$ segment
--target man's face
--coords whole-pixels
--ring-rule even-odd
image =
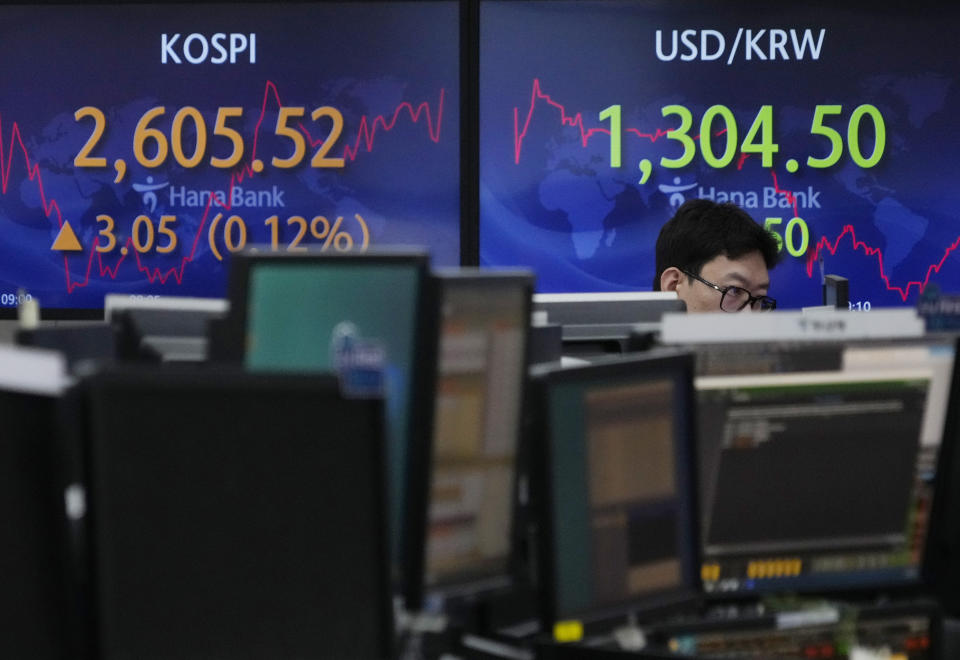
[[[758,250],[735,259],[730,259],[725,256],[719,256],[706,263],[699,274],[701,278],[722,288],[728,286],[737,286],[747,290],[754,296],[767,295],[770,284],[769,275],[764,259]],[[686,303],[688,312],[720,311],[721,293],[708,285],[680,273],[673,284],[678,295]],[[743,311],[750,311],[749,304]]]

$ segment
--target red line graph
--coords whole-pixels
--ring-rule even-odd
[[[445,90],[441,88],[437,106],[437,117],[435,125],[430,113],[430,106],[426,101],[414,108],[411,103],[403,102],[397,107],[389,121],[382,116],[377,116],[371,122],[366,116],[362,117],[358,127],[357,136],[352,147],[348,145],[344,146],[343,156],[346,160],[353,161],[360,150],[362,142],[365,146],[367,152],[372,151],[378,126],[386,131],[392,130],[401,114],[405,111],[409,114],[411,122],[418,123],[424,115],[429,136],[434,143],[439,143],[443,110]],[[301,123],[300,128],[313,148],[317,147],[324,142],[324,137],[314,140],[305,126]]]
[[[69,259],[63,254],[67,294],[78,288],[88,286],[95,256],[100,277],[116,278],[123,263],[132,251],[138,270],[144,274],[150,283],[160,282],[164,285],[172,276],[178,285],[182,283],[185,266],[194,259],[213,205],[229,211],[232,207],[233,191],[235,186],[255,174],[250,164],[255,160],[260,130],[273,100],[278,108],[284,107],[274,82],[266,81],[260,113],[255,126],[249,160],[239,169],[230,175],[226,199],[222,204],[216,200],[216,195],[212,194],[205,208],[188,254],[182,257],[178,265],[165,270],[145,266],[138,251],[132,249],[132,237],[128,237],[122,246],[127,249],[112,266],[104,263],[104,253],[97,252],[99,237],[92,243],[83,278],[75,281],[71,278]],[[353,145],[344,145],[343,159],[353,162],[363,147],[369,154],[373,149],[378,131],[392,131],[403,112],[408,114],[412,123],[426,122],[429,139],[437,144],[440,138],[445,90],[441,88],[435,118],[431,115],[430,104],[424,101],[415,107],[407,102],[400,103],[389,118],[379,115],[371,119],[365,115],[361,118]],[[21,153],[27,178],[36,184],[43,212],[48,219],[55,218],[59,228],[63,228],[64,216],[56,199],[48,199],[39,166],[31,159],[18,123],[14,121],[10,130],[9,144],[5,147],[2,117],[0,115],[0,193],[6,195],[13,169],[13,153]],[[314,149],[328,138],[314,139],[307,128],[301,122],[300,129]]]
[[[794,217],[798,217],[799,215],[797,206],[798,202],[797,198],[793,191],[780,188],[777,176],[775,172],[771,170],[771,175],[774,187],[776,193],[784,195],[788,203],[792,205],[793,209]]]
[[[848,224],[844,226],[838,237],[832,242],[824,236],[808,251],[806,267],[807,275],[812,277],[814,265],[818,260],[822,251],[827,250],[832,255],[836,253],[842,239],[849,235],[853,250],[862,250],[868,256],[876,256],[880,277],[887,289],[898,294],[905,303],[913,287],[917,287],[918,293],[922,293],[933,274],[938,273],[948,258],[960,245],[960,236],[944,250],[943,254],[939,261],[929,266],[923,279],[908,281],[904,287],[891,284],[889,276],[885,273],[883,255],[882,250],[857,239],[854,226]]]
[[[933,274],[938,273],[948,258],[960,245],[960,236],[946,248],[939,261],[929,266],[923,279],[908,281],[904,287],[891,284],[889,277],[886,273],[882,249],[870,245],[857,239],[855,229],[853,225],[848,224],[843,226],[839,235],[832,241],[826,237],[822,237],[807,251],[805,268],[807,276],[811,278],[814,276],[814,268],[824,250],[828,251],[831,255],[835,255],[843,238],[849,235],[851,242],[851,249],[855,251],[862,250],[866,256],[876,256],[879,276],[887,290],[897,293],[904,303],[908,299],[912,288],[916,287],[919,293],[923,292]],[[789,203],[793,205],[794,217],[798,216],[796,195],[792,191],[779,188],[776,172],[771,172],[776,192],[785,195]]]
[[[542,91],[540,80],[535,78],[533,82],[530,104],[521,130],[519,118],[520,111],[519,107],[514,107],[514,153],[515,163],[519,164],[522,148],[522,144],[529,130],[538,102],[542,101],[559,111],[562,125],[579,128],[581,145],[585,148],[590,138],[597,134],[603,134],[610,135],[610,130],[599,127],[587,129],[584,125],[582,113],[568,114],[565,106],[557,102],[550,96]],[[628,127],[622,130],[627,133],[632,133],[639,138],[646,139],[653,143],[676,129],[658,129],[653,133],[647,133],[635,128]],[[714,137],[726,134],[726,128],[715,133]],[[699,140],[700,135],[694,135],[692,139]]]
[[[857,239],[854,226],[847,224],[833,241],[823,236],[807,251],[805,268],[807,276],[812,278],[814,266],[825,249],[832,255],[836,253],[842,240],[848,235],[851,240],[851,247],[854,251],[861,250],[868,256],[876,256],[880,280],[888,290],[897,293],[905,303],[915,286],[921,293],[932,276],[940,271],[949,256],[960,247],[960,236],[944,250],[942,257],[928,267],[923,280],[910,280],[903,286],[892,284],[886,272],[882,250]],[[571,114],[563,105],[544,92],[539,79],[535,77],[532,87],[529,106],[521,128],[519,107],[514,107],[514,162],[519,165],[523,141],[527,134],[538,104],[544,103],[559,112],[561,125],[579,128],[581,145],[586,148],[589,139],[599,132],[610,136],[610,130],[598,127],[589,129],[584,126],[582,113]],[[794,217],[798,216],[798,199],[792,190],[780,188],[776,172],[770,171],[777,194],[783,194],[793,209]],[[653,143],[674,129],[657,129],[651,133],[634,128],[625,128],[625,132],[632,133]],[[741,171],[749,154],[740,153],[736,168]],[[722,135],[722,130],[715,135]]]
[[[542,91],[540,79],[534,78],[529,107],[521,130],[519,116],[520,108],[514,107],[514,153],[515,163],[519,164],[522,148],[522,144],[530,127],[538,102],[544,102],[559,111],[562,125],[579,128],[582,147],[586,147],[589,139],[594,135],[598,133],[609,135],[611,130],[597,127],[588,129],[584,126],[582,114],[569,115],[564,105],[555,101],[547,94]],[[633,133],[642,138],[648,138],[652,143],[665,135],[670,131],[659,129],[653,134],[646,134],[636,129],[628,128],[624,131]]]

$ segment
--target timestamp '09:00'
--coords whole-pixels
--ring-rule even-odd
[[[0,296],[0,305],[5,306],[16,306],[26,302],[30,302],[32,300],[32,296],[27,293],[2,293]]]

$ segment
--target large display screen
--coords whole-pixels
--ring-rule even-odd
[[[735,202],[781,238],[782,261],[772,274],[772,294],[784,308],[820,304],[822,272],[848,277],[853,308],[913,304],[929,282],[945,290],[960,290],[960,189],[953,182],[960,152],[958,73],[960,50],[948,46],[960,12],[956,7],[918,9],[916,5],[852,7],[844,3],[747,3],[675,2],[665,0],[531,1],[484,0],[481,5],[480,99],[481,181],[480,264],[534,267],[541,292],[651,289],[656,239],[661,226],[684,200],[698,198]]]
[[[5,51],[0,96],[0,313],[29,295],[48,310],[102,310],[104,294],[224,296],[230,252],[256,245],[271,251],[295,251],[308,247],[345,252],[385,243],[429,246],[435,265],[459,265],[459,9],[456,1],[414,2],[0,6],[0,37]]]

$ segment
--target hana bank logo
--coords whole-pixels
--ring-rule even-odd
[[[152,176],[148,176],[145,183],[133,183],[132,186],[136,192],[142,193],[142,200],[144,205],[149,207],[151,213],[155,212],[158,200],[156,192],[170,185],[169,182],[158,184],[154,184],[154,180]]]
[[[672,207],[679,207],[686,199],[683,193],[697,186],[697,182],[686,184],[681,184],[681,177],[675,175],[672,185],[668,184],[662,184],[658,186],[658,190],[663,193],[670,195],[669,202]]]
[[[706,199],[719,203],[733,203],[745,209],[787,209],[791,208],[802,209],[822,209],[820,198],[824,192],[809,186],[804,190],[790,192],[779,190],[774,186],[764,186],[757,190],[726,190],[718,189],[714,186],[702,187],[695,181],[691,183],[682,183],[681,177],[675,176],[672,184],[662,184],[657,187],[659,191],[669,196],[670,207],[678,207],[686,201],[684,193],[696,189],[694,199]]]
[[[362,337],[357,327],[349,321],[344,321],[337,324],[332,330],[329,346],[331,361],[334,371],[338,376],[341,392],[346,396],[357,398],[383,396],[385,389],[385,371],[387,367],[387,352],[383,341]]]

